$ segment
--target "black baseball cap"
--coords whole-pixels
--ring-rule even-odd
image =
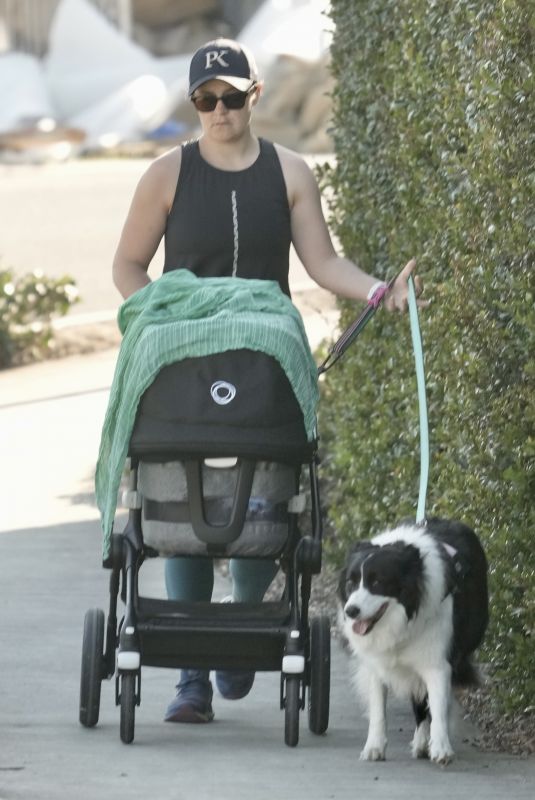
[[[225,81],[240,91],[247,91],[258,78],[256,63],[248,48],[233,40],[223,38],[219,38],[205,44],[195,52],[190,63],[188,96],[191,96],[198,87],[209,80],[216,79]]]

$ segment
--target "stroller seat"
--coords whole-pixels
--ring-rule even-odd
[[[252,485],[243,523],[235,539],[219,546],[205,542],[194,531],[189,500],[187,468],[183,462],[177,461],[160,463],[140,461],[138,476],[138,489],[142,497],[142,525],[144,544],[162,556],[197,556],[218,554],[227,557],[244,557],[277,558],[289,543],[288,504],[297,491],[296,469],[290,465],[273,462],[259,462],[255,464]],[[206,520],[209,525],[225,527],[231,517],[238,483],[240,465],[237,459],[213,459],[201,464],[202,493]]]

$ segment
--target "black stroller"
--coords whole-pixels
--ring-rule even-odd
[[[330,625],[328,616],[308,617],[312,577],[321,571],[322,531],[317,472],[317,442],[306,435],[302,411],[286,374],[275,357],[256,351],[244,349],[184,360],[164,366],[141,398],[129,446],[130,470],[126,504],[130,512],[125,531],[112,534],[112,548],[103,565],[111,570],[108,618],[98,607],[87,611],[84,625],[79,718],[83,726],[92,727],[98,723],[102,680],[116,675],[116,703],[120,708],[120,737],[125,744],[134,740],[135,709],[140,703],[141,667],[274,671],[281,673],[280,705],[284,712],[284,741],[291,748],[298,743],[300,711],[307,706],[309,731],[322,735],[328,727],[330,682]],[[280,597],[260,603],[188,603],[139,596],[138,573],[145,559],[164,555],[277,559],[285,579]],[[307,495],[305,520],[311,521],[306,535],[300,529]],[[309,486],[301,493],[303,467],[308,471]],[[125,608],[119,622],[117,606],[119,593]]]

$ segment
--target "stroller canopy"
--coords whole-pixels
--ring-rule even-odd
[[[119,486],[141,397],[162,369],[175,362],[242,349],[259,352],[275,358],[286,375],[302,412],[307,439],[312,442],[316,432],[316,410],[318,399],[317,368],[311,353],[301,316],[291,301],[274,281],[233,278],[198,278],[188,270],[175,270],[165,274],[131,296],[119,309],[118,323],[123,335],[102,432],[96,472],[96,499],[101,513],[104,558],[108,557]]]

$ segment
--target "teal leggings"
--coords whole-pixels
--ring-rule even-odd
[[[211,559],[194,557],[188,558],[177,557],[165,559],[165,579],[168,599],[193,602],[202,601],[211,601],[214,581],[213,563]],[[232,595],[234,602],[260,602],[278,570],[278,565],[274,561],[251,559],[230,559],[229,568],[233,584]]]

